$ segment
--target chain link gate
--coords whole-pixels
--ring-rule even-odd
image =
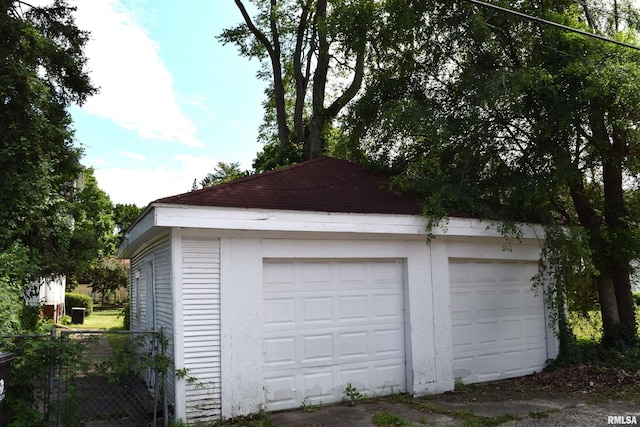
[[[55,427],[139,426],[169,426],[165,390],[168,359],[165,353],[166,343],[162,332],[153,332],[53,330],[51,335],[27,335],[3,337],[1,349],[12,352],[16,355],[6,396],[11,420],[22,425]]]

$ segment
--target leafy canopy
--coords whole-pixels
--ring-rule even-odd
[[[597,293],[603,316],[606,344],[635,338],[635,319],[629,284],[630,262],[640,256],[640,241],[637,206],[640,103],[640,52],[463,2],[448,1],[422,2],[387,1],[387,25],[378,42],[366,91],[351,111],[348,119],[353,155],[387,165],[403,172],[398,185],[423,197],[428,215],[439,219],[448,214],[462,214],[509,221],[527,221],[581,227],[585,235],[582,254],[588,253],[595,272],[581,291]],[[585,2],[537,0],[506,5],[525,13],[580,29],[602,33],[638,45],[638,12],[627,2]]]
[[[2,267],[0,271],[0,298],[3,302],[0,330],[6,331],[20,328],[16,315],[23,287],[30,279],[66,273],[79,249],[77,240],[81,225],[76,223],[76,181],[82,170],[79,161],[81,151],[75,144],[68,107],[74,103],[80,105],[95,92],[85,68],[86,59],[83,50],[89,34],[76,28],[72,14],[73,9],[64,0],[56,0],[50,6],[33,7],[26,2],[5,0],[0,2],[0,255]]]

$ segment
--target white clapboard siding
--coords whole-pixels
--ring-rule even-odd
[[[184,361],[189,377],[195,380],[186,384],[186,409],[188,422],[211,422],[219,419],[221,412],[221,401],[220,378],[221,374],[220,333],[220,244],[218,239],[206,239],[184,238],[182,244],[183,255],[182,262],[184,333]]]
[[[164,328],[165,337],[172,337],[174,327],[173,318],[172,295],[171,258],[171,247],[169,235],[167,234],[131,259],[131,330],[138,330],[137,326],[139,322],[141,331],[147,330],[147,318],[149,307],[147,299],[147,267],[150,263],[153,268],[153,284],[155,291],[155,331]],[[167,377],[168,401],[174,401],[174,376],[171,372]],[[166,351],[168,355],[173,355],[173,340],[168,340],[168,347]],[[135,289],[139,286],[140,290]],[[140,319],[138,323],[138,314]]]

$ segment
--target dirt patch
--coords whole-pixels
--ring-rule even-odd
[[[461,391],[450,392],[437,396],[438,400],[454,402],[515,400],[535,398],[566,398],[581,399],[618,397],[640,402],[640,370],[630,373],[621,369],[586,365],[577,365],[569,367],[556,369],[549,372],[543,372],[523,377],[476,385],[463,386]]]

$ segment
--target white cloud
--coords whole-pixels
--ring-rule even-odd
[[[193,106],[206,113],[208,117],[214,117],[214,116],[211,110],[205,103],[205,98],[202,96],[198,95],[184,101],[185,103]]]
[[[194,179],[200,180],[208,173],[213,171],[218,161],[217,159],[202,157],[193,157],[189,155],[181,155],[174,158],[175,162],[171,167],[161,166],[154,168],[145,168],[127,169],[118,167],[108,168],[96,168],[95,173],[99,185],[110,197],[113,203],[133,203],[142,207],[157,199],[190,191]]]
[[[130,159],[142,161],[146,161],[147,159],[145,156],[138,153],[131,152],[127,151],[121,151],[117,154],[119,154],[124,157],[130,158]]]
[[[190,146],[199,147],[204,145],[196,136],[197,130],[191,119],[184,114],[177,102],[177,97],[173,87],[173,78],[161,60],[159,54],[159,46],[135,20],[134,16],[117,0],[93,0],[89,1],[77,1],[76,23],[81,28],[91,32],[91,39],[87,44],[85,51],[92,80],[100,89],[100,93],[88,99],[82,108],[89,113],[115,121],[118,125],[137,132],[141,137],[169,141],[175,141]]]

